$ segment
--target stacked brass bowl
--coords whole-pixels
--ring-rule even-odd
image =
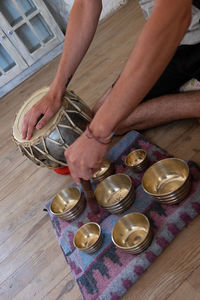
[[[114,174],[114,164],[109,161],[108,159],[104,158],[103,163],[100,169],[94,173],[92,178],[95,183],[99,183],[100,182],[107,177],[113,174]]]
[[[126,166],[131,167],[131,169],[135,172],[141,172],[145,170],[147,168],[148,164],[148,160],[146,151],[142,149],[137,149],[131,152],[126,156],[125,163]]]
[[[110,212],[110,213],[115,214],[121,213],[128,209],[133,203],[134,199],[134,188],[133,188],[131,179],[128,175],[120,173],[109,176],[109,177],[100,182],[95,191],[95,197],[99,205]]]
[[[74,237],[74,245],[76,248],[89,254],[96,252],[101,246],[103,241],[103,238],[100,226],[96,223],[95,222],[91,222],[85,224],[79,228]]]
[[[142,186],[145,192],[152,196],[156,200],[164,204],[176,204],[182,201],[188,194],[190,190],[191,184],[189,168],[186,162],[180,159],[174,158],[168,158],[157,162],[148,169],[145,173],[142,180]]]
[[[73,220],[78,217],[83,210],[85,205],[85,200],[83,196],[82,195],[81,190],[77,187],[68,187],[70,188],[63,189],[58,193],[52,201],[51,203],[50,210],[53,215],[60,218],[68,221]]]
[[[120,249],[126,252],[134,254],[137,254],[147,249],[150,244],[152,240],[153,235],[152,232],[148,218],[143,214],[139,213],[131,213],[124,216],[118,220],[113,229],[112,234],[112,240],[115,245]]]

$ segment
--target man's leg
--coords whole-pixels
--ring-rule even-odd
[[[195,91],[189,92],[167,95],[158,97],[139,104],[133,112],[129,116],[126,120],[120,123],[116,131],[117,134],[123,134],[131,130],[141,130],[158,126],[159,125],[168,123],[177,120],[191,118],[200,118],[200,91]]]
[[[200,80],[200,44],[195,45],[179,47],[172,60],[158,81],[145,98],[128,117],[128,118],[119,124],[117,131],[118,134],[122,134],[132,129],[139,130],[150,128],[176,120],[190,118],[196,118],[200,119],[200,91],[182,93],[178,93],[179,88],[190,79],[194,77]],[[96,112],[103,103],[111,90],[111,87],[97,103],[92,111]]]
[[[183,93],[170,94],[162,96],[140,103],[130,115],[127,119],[120,123],[116,131],[117,134],[123,134],[131,130],[141,130],[154,127],[163,124],[171,122],[176,120],[190,118],[200,118],[200,91],[192,91]],[[103,103],[111,89],[109,89],[105,94],[98,102],[93,109],[95,113]]]

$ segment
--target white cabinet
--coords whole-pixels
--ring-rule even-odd
[[[17,75],[27,68],[28,66],[27,64],[9,40],[5,34],[0,28],[0,86],[2,86]]]
[[[62,32],[45,5],[43,1],[39,0],[0,0],[0,87],[13,78],[22,71],[34,64],[38,60],[64,41],[64,36]]]

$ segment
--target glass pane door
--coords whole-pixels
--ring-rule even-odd
[[[0,45],[0,63],[1,71],[2,69],[4,73],[8,71],[13,68],[13,67],[17,65],[16,64],[14,60],[13,60],[9,54],[1,44]]]
[[[2,13],[6,18],[9,23],[12,27],[19,23],[19,22],[23,20],[23,15],[27,16],[26,17],[32,13],[37,9],[35,5],[32,1],[33,0],[13,0],[15,1],[9,0],[1,0],[0,3],[0,9]]]
[[[13,43],[19,50],[30,66],[38,59],[53,48],[64,40],[64,37],[61,31],[46,7],[42,1],[38,0],[0,0],[0,9],[4,17],[2,21],[2,26],[3,30],[7,30],[6,34],[10,37],[9,38]]]
[[[31,53],[32,53],[41,47],[41,43],[40,42],[34,34],[31,29],[27,24],[24,24],[21,26],[15,31],[17,35],[23,43],[28,51]]]
[[[48,26],[41,14],[38,14],[32,18],[26,23],[16,29],[15,31],[17,35],[24,44],[27,49],[30,53],[32,53],[40,48],[44,46],[44,44],[53,39],[54,35]]]
[[[4,32],[0,30],[0,86],[2,86],[8,82],[17,75],[28,67],[28,66],[18,53],[11,43],[8,38]]]
[[[15,26],[18,23],[23,20],[23,19],[20,13],[17,9],[15,5],[14,5],[12,1],[8,0],[1,0],[0,3],[0,10],[2,13],[4,15],[11,26]]]
[[[40,40],[45,44],[46,43],[54,37],[54,35],[45,21],[41,14],[39,14],[30,19],[30,23],[32,27],[35,31]]]
[[[36,10],[37,10],[37,9],[34,3],[30,0],[25,0],[27,1],[21,0],[15,0],[17,4],[17,5],[20,9],[22,12],[26,17],[32,13]]]

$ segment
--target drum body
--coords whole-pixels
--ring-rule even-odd
[[[13,139],[18,146],[21,152],[36,164],[40,166],[45,166],[49,168],[56,168],[64,166],[67,166],[64,154],[65,150],[81,135],[86,128],[87,124],[89,124],[92,118],[92,113],[89,107],[72,91],[66,91],[63,97],[63,101],[62,106],[56,114],[48,123],[45,127],[40,130],[34,129],[33,135],[30,140],[25,140],[21,138],[21,129],[23,120],[25,113],[47,93],[49,88],[43,88],[32,95],[24,104],[19,111],[14,122],[13,129]]]

